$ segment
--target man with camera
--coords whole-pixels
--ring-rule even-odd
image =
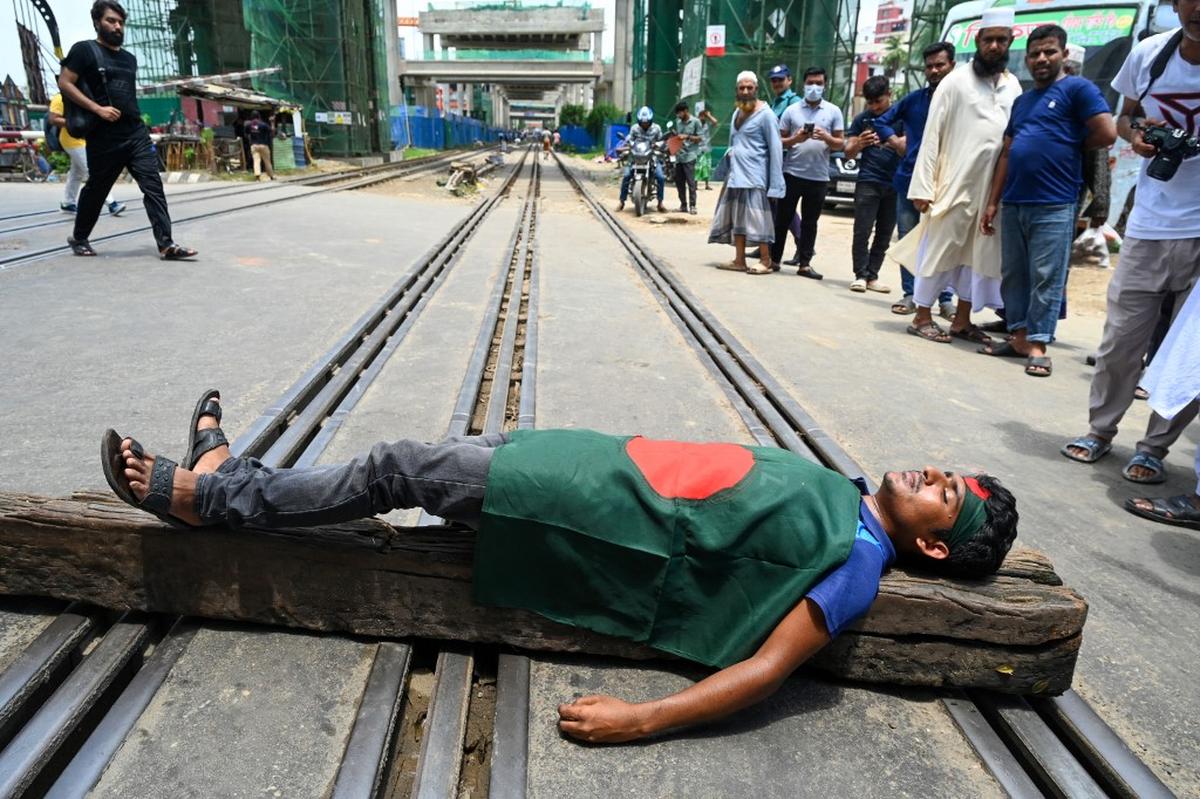
[[[95,256],[96,252],[88,241],[110,189],[123,169],[128,169],[144,195],[144,204],[161,257],[167,260],[178,260],[195,256],[197,251],[177,245],[172,239],[171,225],[157,158],[137,103],[136,92],[137,58],[122,48],[127,11],[115,0],[97,0],[90,9],[97,39],[75,43],[63,61],[58,84],[66,100],[75,107],[66,114],[68,126],[77,113],[94,115],[85,137],[89,178],[80,193],[73,234],[67,241],[76,256]]]
[[[1144,160],[1120,258],[1108,290],[1107,316],[1092,382],[1089,403],[1089,433],[1066,444],[1060,452],[1069,459],[1094,464],[1110,451],[1120,421],[1133,399],[1145,354],[1164,298],[1173,296],[1179,309],[1200,275],[1200,157],[1196,139],[1200,126],[1200,0],[1174,0],[1182,28],[1147,38],[1135,46],[1111,86],[1123,96],[1117,131]],[[1138,483],[1162,483],[1166,478],[1163,457],[1196,413],[1195,400],[1169,420],[1153,413],[1144,438],[1137,443],[1137,452],[1122,472],[1125,478]]]

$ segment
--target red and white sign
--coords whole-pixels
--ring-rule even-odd
[[[708,25],[706,31],[706,48],[705,55],[712,57],[717,57],[725,55],[725,25]]]

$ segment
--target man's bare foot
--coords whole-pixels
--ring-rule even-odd
[[[196,473],[177,467],[174,473],[170,514],[184,522],[199,527],[202,523],[194,508],[196,480]],[[139,501],[144,500],[149,491],[148,487],[155,460],[154,456],[147,454],[142,460],[135,456],[131,450],[132,438],[124,438],[121,443],[121,452],[125,463],[124,476],[128,482],[130,489]]]
[[[207,452],[198,459],[191,471],[195,474],[201,474],[215,472],[225,461],[232,456],[228,445],[224,444]],[[196,430],[215,429],[221,425],[218,419],[211,415],[205,414],[200,417],[196,425]],[[214,397],[211,401],[219,404],[219,397]]]

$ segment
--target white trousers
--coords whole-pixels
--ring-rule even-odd
[[[960,300],[971,302],[972,311],[979,311],[985,308],[1002,308],[1003,304],[1000,291],[1001,280],[978,275],[969,266],[961,265],[954,269],[937,273],[927,277],[916,275],[914,285],[914,303],[921,307],[930,308],[934,305],[940,292],[948,287]]]
[[[76,204],[80,190],[88,178],[89,172],[85,147],[77,147],[75,148],[65,148],[64,151],[70,159],[71,164],[65,181],[64,196],[64,204]],[[106,205],[115,202],[111,192],[106,200]]]

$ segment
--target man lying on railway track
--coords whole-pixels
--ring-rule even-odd
[[[183,465],[146,454],[140,444],[109,429],[102,440],[102,465],[109,484],[122,499],[177,526],[298,527],[332,524],[412,507],[477,529],[473,577],[474,600],[481,605],[524,608],[560,622],[635,641],[720,670],[687,689],[654,702],[630,703],[613,697],[589,696],[558,707],[562,731],[591,742],[619,742],[719,718],[766,698],[802,663],[871,607],[884,571],[900,556],[947,574],[981,577],[997,570],[1017,535],[1014,497],[994,477],[962,475],[934,468],[886,474],[878,493],[786,450],[721,443],[697,444],[612,436],[585,430],[535,430],[452,439],[435,444],[406,440],[375,445],[368,454],[346,464],[296,469],[270,469],[254,459],[232,457],[219,426],[219,395],[210,390],[196,404]]]

